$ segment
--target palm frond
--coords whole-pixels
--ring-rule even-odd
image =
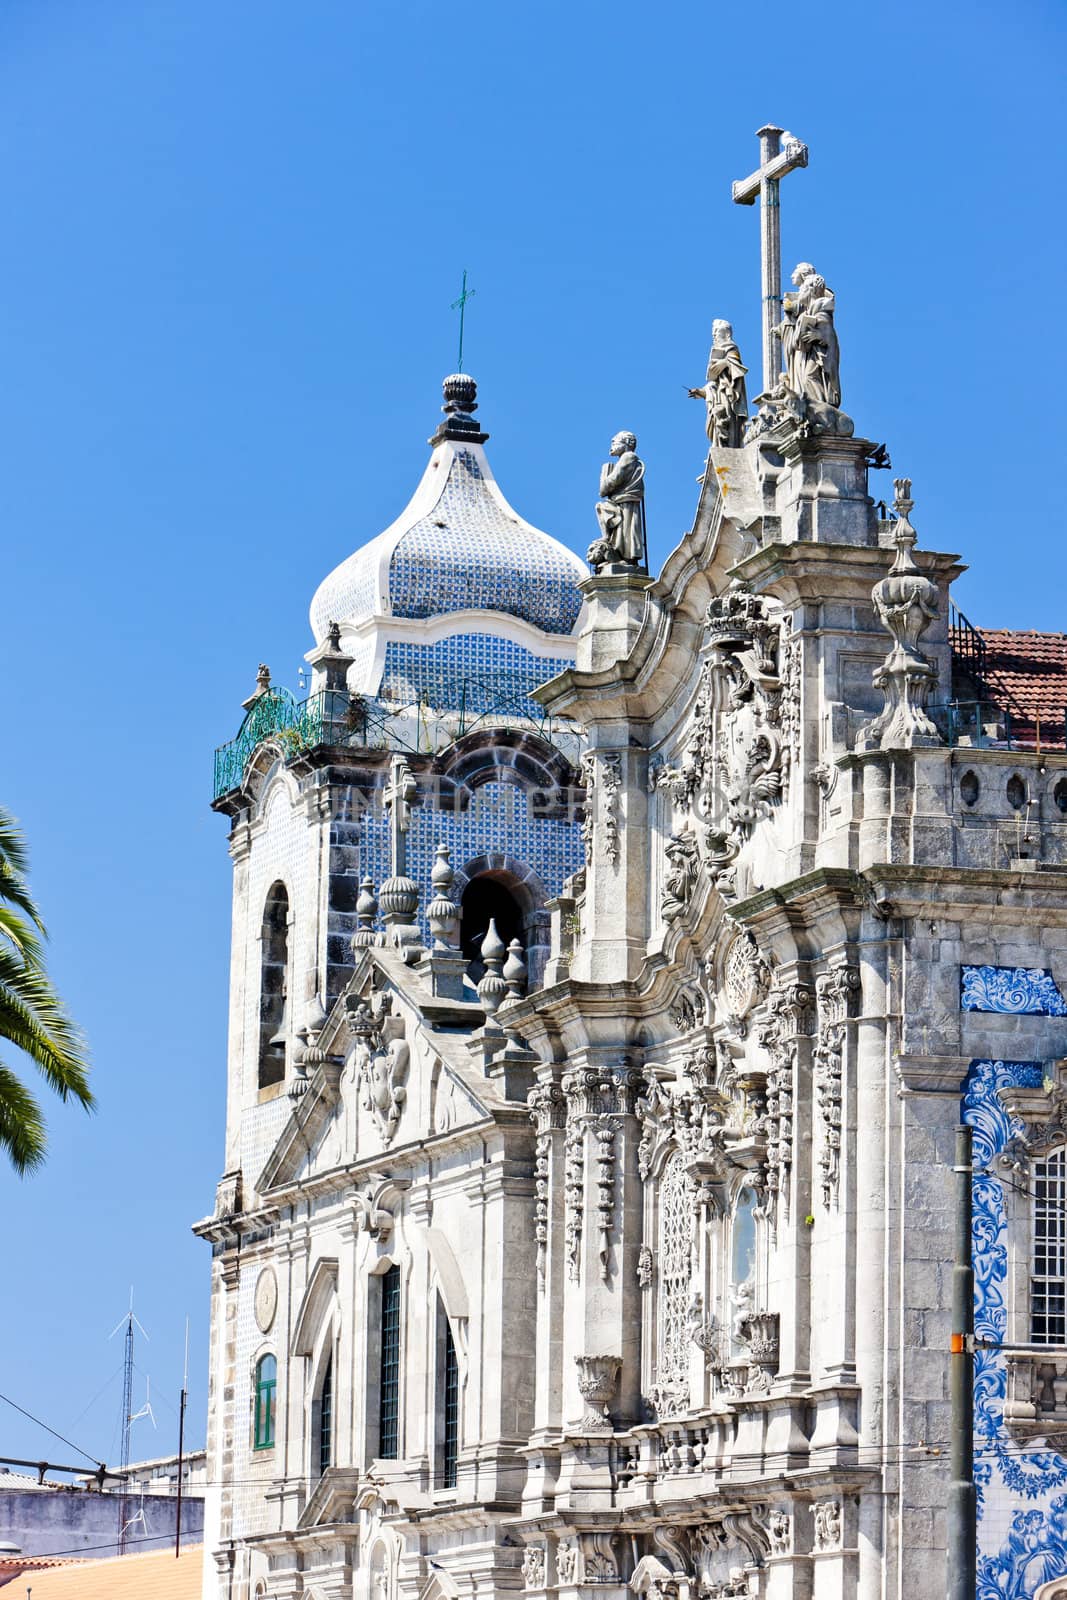
[[[41,1070],[54,1090],[64,1100],[73,1095],[88,1109],[94,1102],[88,1083],[88,1067],[83,1036],[67,1013],[47,976],[42,969],[20,962],[11,951],[0,947],[0,1036],[8,1039],[27,1054]]]
[[[0,1063],[0,1146],[6,1149],[16,1172],[23,1175],[39,1166],[43,1162],[46,1148],[45,1124],[39,1105],[31,1093],[11,1069]]]
[[[26,883],[28,867],[28,854],[24,838],[14,817],[4,808],[0,807],[0,898],[17,907],[33,922],[41,933],[45,932],[43,921]]]
[[[15,948],[24,961],[39,965],[43,962],[43,946],[38,925],[30,921],[19,911],[10,906],[0,903],[0,937],[6,937]]]

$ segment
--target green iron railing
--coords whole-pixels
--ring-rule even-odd
[[[298,703],[288,690],[272,688],[257,698],[248,711],[235,739],[219,747],[214,754],[214,799],[240,786],[252,755],[264,742],[274,741],[287,761],[308,750],[325,745],[404,750],[415,754],[433,754],[479,726],[535,732],[577,765],[580,753],[580,736],[574,725],[551,717],[518,683],[486,675],[458,680],[448,686],[447,698],[457,709],[437,711],[425,696],[403,703],[366,698],[338,690],[323,690]]]

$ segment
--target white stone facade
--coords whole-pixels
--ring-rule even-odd
[[[523,832],[522,870],[539,873],[538,841],[582,838],[586,862],[535,916],[552,921],[544,980],[494,1013],[489,989],[448,992],[450,948],[363,925],[338,983],[331,879],[362,870],[360,835],[336,833],[386,782],[387,751],[323,745],[292,760],[266,745],[223,807],[233,817],[234,931],[226,1171],[214,1216],[199,1226],[214,1248],[207,1595],[226,1600],[563,1595],[563,1600],[942,1597],[945,1573],[953,1133],[964,1112],[988,1146],[989,1186],[976,1195],[979,1308],[998,1340],[1029,1346],[1035,1329],[1033,1192],[1036,1167],[1067,1142],[1067,1001],[1067,816],[1057,797],[1067,753],[944,742],[923,707],[951,695],[948,594],[958,558],[913,549],[907,488],[881,519],[867,487],[874,448],[824,409],[810,428],[784,416],[739,448],[712,448],[693,525],[656,578],[612,569],[581,581],[585,605],[575,664],[537,692],[546,709],[582,729],[584,756],[570,767],[532,727],[509,779],[515,834],[547,816],[549,833]],[[980,1596],[1024,1600],[1066,1572],[1067,1339],[979,1361]],[[264,903],[274,882],[287,886],[289,1027],[284,1081],[260,1089]],[[456,755],[411,760],[426,838],[452,818],[437,781]],[[263,1355],[277,1361],[277,1421],[258,1449],[255,1373]],[[468,806],[506,741],[487,726],[463,775]],[[518,885],[496,836],[476,872]],[[296,1029],[316,994],[329,1002],[301,1050]],[[395,1354],[396,1448],[382,1415],[392,1404]]]

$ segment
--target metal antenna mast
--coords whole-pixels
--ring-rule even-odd
[[[128,1476],[131,1425],[133,1420],[134,1325],[138,1328],[148,1341],[148,1335],[133,1310],[133,1288],[131,1285],[129,1310],[116,1326],[110,1337],[114,1337],[121,1328],[125,1327],[120,1471],[123,1475],[119,1497],[117,1547],[120,1556],[127,1553],[130,1499]],[[146,1414],[143,1410],[138,1415]]]

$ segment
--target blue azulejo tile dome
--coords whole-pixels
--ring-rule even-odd
[[[459,671],[496,675],[503,669],[524,692],[571,664],[582,599],[578,584],[587,568],[575,553],[518,515],[505,499],[493,475],[483,446],[488,436],[474,419],[477,403],[475,381],[459,373],[444,381],[444,418],[430,441],[432,454],[416,492],[396,522],[339,565],[321,584],[311,604],[311,621],[317,644],[327,636],[331,623],[338,623],[346,652],[354,659],[348,680],[353,691],[390,698],[426,692],[439,705],[443,679]]]

